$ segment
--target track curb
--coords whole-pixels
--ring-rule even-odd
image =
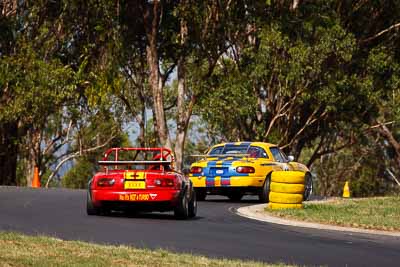
[[[306,228],[312,228],[322,230],[329,230],[347,232],[368,234],[381,235],[397,237],[400,237],[400,232],[393,232],[378,230],[373,230],[348,227],[337,226],[324,224],[307,222],[285,219],[269,215],[264,210],[267,204],[259,204],[257,205],[247,206],[236,209],[236,214],[248,218],[260,221],[276,224],[282,225],[299,227]]]

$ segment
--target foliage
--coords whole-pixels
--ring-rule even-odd
[[[84,158],[83,159],[79,159],[75,164],[73,168],[72,168],[63,176],[62,183],[63,187],[77,189],[81,188],[82,189],[87,188],[87,184],[89,180],[93,175],[95,171],[93,163]]]
[[[64,158],[68,158],[70,155],[74,155],[69,160],[74,164],[62,178],[62,186],[69,188],[86,188],[89,180],[98,169],[97,161],[101,159],[105,150],[111,147],[127,147],[132,146],[127,135],[120,128],[121,122],[118,121],[117,113],[110,112],[109,109],[101,110],[101,109],[86,113],[87,116],[82,116],[77,124],[76,132],[74,134],[75,141],[70,145],[65,153]],[[92,149],[97,147],[99,149]]]
[[[200,152],[206,147],[221,141],[251,140],[277,143],[286,151],[313,168],[318,177],[316,181],[322,194],[339,194],[344,180],[350,178],[356,195],[362,196],[387,193],[393,190],[394,177],[400,177],[400,91],[400,42],[399,27],[400,2],[395,0],[381,1],[348,1],[338,0],[316,1],[271,1],[137,1],[36,1],[31,2],[6,0],[1,3],[0,33],[0,160],[7,162],[0,170],[5,174],[0,183],[16,184],[17,165],[20,176],[30,177],[33,165],[38,165],[44,177],[70,153],[74,159],[91,154],[91,149],[105,143],[110,136],[116,135],[115,144],[121,144],[120,134],[127,124],[138,124],[138,136],[134,143],[143,146],[169,145],[174,148],[179,163],[190,164],[183,156]],[[203,131],[200,139],[196,131]],[[8,151],[12,152],[12,157],[6,157]]]
[[[25,124],[36,124],[43,125],[49,115],[57,111],[64,103],[73,99],[74,89],[73,73],[69,67],[61,65],[57,59],[47,62],[40,59],[31,48],[27,48],[22,55],[3,57],[0,63],[0,86],[8,97],[12,99],[3,104],[0,108],[0,121],[7,121],[16,119]]]
[[[333,125],[328,125],[333,119],[337,123],[343,120],[355,122],[354,113],[349,113],[348,107],[355,103],[355,96],[348,94],[349,90],[359,90],[349,77],[342,70],[342,65],[351,60],[351,53],[354,41],[351,36],[346,36],[341,28],[336,25],[327,29],[320,29],[315,35],[311,44],[308,40],[298,40],[294,42],[276,26],[269,27],[265,26],[258,35],[259,44],[256,50],[250,47],[244,51],[240,62],[235,64],[229,59],[225,60],[222,68],[215,76],[217,83],[206,99],[200,106],[203,117],[212,127],[219,130],[219,135],[226,140],[267,140],[271,142],[293,147],[294,154],[299,155],[304,145],[310,143]],[[368,100],[357,100],[358,106],[353,106],[352,112],[357,108],[363,110]],[[336,67],[330,64],[331,71],[326,69],[328,60],[339,62]],[[344,35],[342,42],[338,43],[333,36]],[[227,112],[233,108],[236,112]],[[295,142],[299,145],[296,149]]]
[[[391,160],[385,151],[394,147],[375,132],[377,122],[389,122],[390,129],[395,135],[398,131],[397,123],[398,117],[393,116],[398,108],[398,45],[392,41],[399,35],[388,34],[389,38],[368,45],[364,41],[376,31],[370,22],[365,22],[366,27],[353,27],[360,19],[358,12],[364,13],[375,12],[380,15],[391,10],[399,10],[399,5],[392,2],[378,11],[372,3],[367,4],[353,14],[348,10],[353,8],[339,1],[325,1],[327,2],[303,3],[296,12],[282,12],[282,7],[272,4],[266,9],[272,16],[265,19],[260,17],[256,24],[256,41],[246,43],[232,56],[226,57],[220,62],[218,70],[213,74],[213,82],[208,88],[208,96],[201,101],[197,113],[202,116],[212,134],[213,144],[220,141],[259,140],[277,143],[287,151],[314,168],[321,194],[335,195],[339,194],[344,180],[349,178],[354,184],[358,196],[380,194],[392,190],[394,183],[385,172],[385,168],[400,170],[393,155]],[[388,27],[396,22],[392,13],[385,20]],[[360,33],[364,29],[371,31]]]

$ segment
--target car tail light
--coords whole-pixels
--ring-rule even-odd
[[[114,185],[115,183],[115,179],[111,178],[99,178],[97,182],[97,186],[102,187],[110,187]]]
[[[168,178],[162,178],[158,179],[154,179],[154,185],[160,187],[173,187],[175,184],[174,179]]]
[[[201,173],[202,172],[202,168],[200,167],[193,167],[190,169],[190,173]]]
[[[252,167],[248,166],[240,166],[236,168],[236,172],[241,173],[254,173],[255,171],[256,170]]]

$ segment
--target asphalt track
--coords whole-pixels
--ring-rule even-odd
[[[149,213],[132,216],[121,214],[114,214],[110,216],[87,216],[85,211],[86,199],[85,190],[48,189],[35,189],[11,187],[0,187],[0,231],[11,231],[34,235],[38,234],[52,236],[67,240],[79,240],[105,244],[121,244],[154,249],[161,248],[177,252],[186,252],[220,258],[248,259],[272,263],[281,262],[291,264],[314,266],[400,266],[400,237],[393,237],[299,228],[266,223],[238,216],[234,211],[239,207],[256,203],[255,199],[247,198],[242,203],[233,203],[222,197],[216,197],[204,202],[199,202],[198,215],[195,219],[186,221],[175,220],[172,213]]]

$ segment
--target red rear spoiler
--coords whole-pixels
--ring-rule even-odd
[[[156,164],[165,165],[170,164],[174,161],[174,157],[170,149],[162,147],[160,148],[137,148],[130,147],[126,148],[111,148],[106,151],[102,160],[98,162],[100,166],[101,165],[121,165],[142,164]],[[141,160],[137,161],[133,160],[134,161],[119,160],[118,157],[120,151],[150,151],[159,152],[159,160]],[[115,152],[115,155],[113,160],[108,159],[109,155],[113,152]],[[170,158],[170,161],[165,159]]]
[[[160,164],[165,165],[173,163],[171,162],[173,161],[157,160],[153,160],[149,161],[98,161],[98,164],[101,165],[125,165],[142,164]]]

